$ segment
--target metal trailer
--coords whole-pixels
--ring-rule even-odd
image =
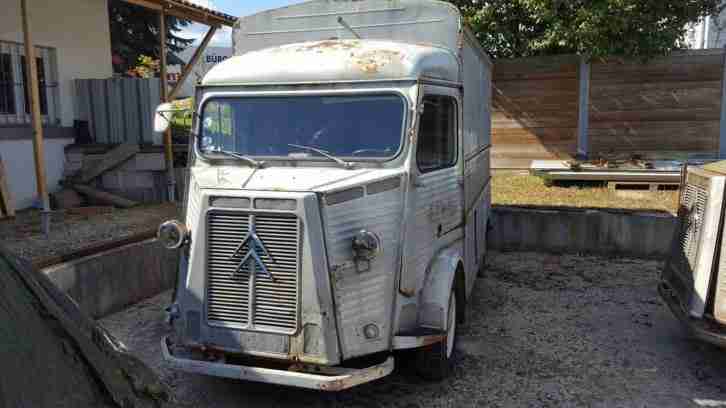
[[[661,296],[674,314],[696,337],[711,343],[726,347],[726,251],[726,228],[724,228],[724,201],[726,197],[726,162],[718,162],[702,166],[686,166],[683,171],[681,191],[678,214],[678,226],[672,244],[672,251],[664,266],[658,288]]]
[[[210,70],[195,94],[198,114],[184,220],[162,224],[159,236],[170,247],[184,247],[175,299],[169,313],[176,335],[163,341],[164,358],[177,369],[202,374],[334,391],[383,377],[393,371],[393,350],[415,348],[418,371],[429,378],[441,378],[449,372],[457,322],[464,322],[464,310],[485,255],[490,201],[490,132],[491,62],[451,4],[428,0],[318,0],[241,18],[234,32],[235,56]],[[355,122],[331,142],[282,149],[279,141],[314,122],[333,119],[339,128]],[[340,144],[366,143],[389,131],[383,118],[401,109],[401,128],[395,147],[360,149],[348,154]],[[317,113],[304,116],[298,111],[340,104],[356,107],[318,119]],[[380,111],[380,119],[358,120],[383,105],[366,104],[372,96],[384,104],[393,96],[402,103]],[[263,120],[263,104],[289,103],[273,119]],[[313,138],[325,139],[327,128],[318,131]],[[368,129],[364,138],[355,139],[359,128]],[[360,368],[361,357],[369,363]]]

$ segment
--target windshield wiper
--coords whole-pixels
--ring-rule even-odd
[[[216,153],[220,154],[240,160],[244,161],[256,168],[260,168],[264,166],[265,162],[256,160],[244,155],[235,152],[223,150],[213,150],[208,153]]]
[[[305,150],[314,152],[319,154],[335,162],[341,166],[346,169],[351,169],[353,166],[353,164],[332,155],[328,152],[324,150],[309,146],[300,145],[294,144],[288,144],[288,146]]]

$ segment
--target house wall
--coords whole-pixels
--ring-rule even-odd
[[[61,115],[62,126],[69,127],[73,125],[74,114],[73,93],[73,79],[106,78],[112,76],[109,18],[107,0],[73,0],[53,1],[29,0],[29,16],[34,42],[38,45],[56,48],[60,86]],[[3,11],[0,15],[0,40],[23,42],[19,0],[5,0],[2,7]]]
[[[35,171],[33,157],[33,148],[31,140],[10,140],[8,141],[0,141],[0,152],[8,179],[9,189],[11,193],[11,199],[16,209],[28,208],[32,206],[37,196]],[[56,191],[63,176],[64,166],[64,147],[74,141],[70,139],[47,139],[44,145],[47,184],[50,191]]]
[[[60,127],[47,128],[45,134],[45,151],[48,186],[51,192],[57,190],[62,175],[64,159],[63,147],[73,141],[72,127],[75,116],[74,79],[105,78],[112,76],[109,18],[107,0],[66,0],[60,1],[28,0],[30,22],[34,43],[40,46],[51,47],[56,50],[59,86]],[[0,151],[7,171],[12,198],[17,209],[31,206],[35,196],[35,183],[30,126],[18,127],[0,127]],[[23,43],[20,4],[19,0],[3,0],[2,11],[0,15],[0,40]]]

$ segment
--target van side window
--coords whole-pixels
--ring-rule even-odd
[[[428,95],[423,98],[424,111],[421,116],[418,137],[417,164],[420,171],[425,173],[453,166],[456,162],[457,152],[457,105],[454,97],[439,95]]]

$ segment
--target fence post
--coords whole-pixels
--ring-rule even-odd
[[[578,115],[577,154],[578,158],[587,159],[589,152],[589,137],[588,133],[589,127],[590,68],[590,64],[587,56],[580,56],[579,70]]]
[[[719,134],[718,157],[720,159],[726,158],[726,52],[724,52],[722,60],[722,75],[721,102],[720,121]]]

